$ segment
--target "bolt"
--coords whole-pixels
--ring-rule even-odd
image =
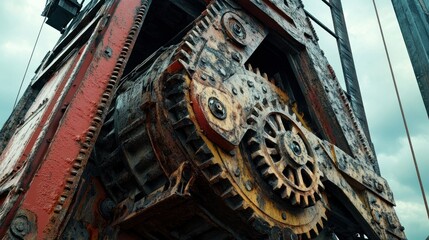
[[[209,100],[208,105],[209,103],[209,108],[212,114],[217,118],[221,120],[225,119],[227,113],[225,107],[222,102],[220,102],[217,98],[213,97],[212,96]]]
[[[287,219],[287,215],[286,212],[282,212],[281,216],[283,220],[286,220]]]
[[[234,32],[237,36],[241,36],[243,34],[243,30],[241,24],[240,24],[236,22],[234,22],[232,26]]]
[[[112,55],[112,49],[109,47],[107,47],[104,52],[106,55],[106,56],[111,57]]]
[[[241,173],[240,169],[237,167],[234,171],[234,175],[237,177],[239,177]]]
[[[237,96],[238,92],[236,88],[232,88],[232,91],[235,96],[236,94]]]
[[[101,203],[99,207],[101,214],[104,218],[109,219],[113,216],[113,209],[115,208],[115,204],[112,199],[108,198],[105,198]]]
[[[238,62],[240,62],[241,58],[239,54],[235,52],[233,52],[232,55],[232,59]]]
[[[289,146],[293,153],[297,156],[301,155],[302,151],[300,145],[299,146],[298,142],[294,141],[289,145],[291,146]]]
[[[383,192],[384,187],[383,186],[381,183],[377,182],[376,181],[375,187],[376,185],[376,190],[379,192]]]
[[[225,69],[222,68],[219,70],[221,75],[224,76],[226,76],[226,72]]]
[[[253,87],[254,85],[255,84],[251,81],[247,81],[247,83],[249,87]]]
[[[245,186],[245,187],[247,191],[251,191],[253,189],[253,185],[250,181],[246,181]]]
[[[17,236],[22,238],[30,232],[30,223],[27,217],[23,215],[19,215],[21,216],[17,216],[12,222],[10,229],[13,235]]]
[[[25,224],[23,222],[19,222],[17,223],[16,223],[15,227],[17,231],[21,232],[24,231],[25,227]]]
[[[329,93],[329,87],[328,86],[324,86],[325,91],[328,93]]]
[[[289,6],[288,2],[289,1],[285,0],[283,1],[285,6]]]

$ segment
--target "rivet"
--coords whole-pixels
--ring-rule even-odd
[[[233,52],[232,55],[232,59],[238,62],[242,61],[241,60],[241,58],[239,54],[235,52]]]
[[[239,168],[238,167],[234,170],[234,174],[236,177],[240,176],[241,172]]]
[[[246,181],[245,186],[245,187],[247,191],[251,191],[253,189],[253,185],[250,181]]]

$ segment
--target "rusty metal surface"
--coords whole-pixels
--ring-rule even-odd
[[[147,2],[142,5],[139,13],[135,15],[133,10],[141,5],[140,1],[104,5],[105,16],[99,22],[87,45],[82,47],[78,58],[71,59],[73,68],[66,73],[68,77],[58,78],[61,87],[67,86],[66,90],[61,89],[46,92],[54,95],[42,119],[43,132],[39,135],[40,130],[35,134],[23,134],[33,139],[25,146],[30,153],[19,151],[4,151],[2,157],[2,164],[9,164],[13,168],[22,164],[21,173],[25,170],[24,174],[20,174],[15,187],[10,190],[5,203],[2,207],[1,224],[1,233],[6,233],[17,209],[29,211],[37,215],[37,226],[38,238],[48,238],[57,235],[71,203],[91,148],[91,143],[96,137],[105,109],[108,105],[110,94],[115,86],[116,80],[122,72],[122,66],[129,55],[129,49],[135,39],[135,33],[143,22],[144,12]],[[15,154],[24,161],[10,163],[10,158],[4,161],[6,154]],[[105,57],[104,52],[107,46],[116,46],[111,56]],[[121,19],[109,19],[112,13],[123,15]],[[45,87],[52,85],[56,81],[47,81]],[[14,136],[9,145],[20,146],[12,143]],[[63,67],[63,71],[68,69]]]
[[[104,37],[92,54],[81,58],[84,69],[75,76],[82,81],[80,90],[71,98],[49,148],[19,210],[38,215],[36,220],[9,212],[13,216],[7,229],[12,236],[27,233],[42,238],[67,238],[73,236],[96,239],[305,239],[326,238],[332,232],[342,240],[365,234],[371,239],[406,239],[393,207],[394,199],[388,184],[372,167],[373,153],[347,99],[316,42],[301,5],[293,1],[237,1],[217,0],[209,3],[200,16],[194,16],[195,10],[187,11],[168,1],[154,3],[147,25],[142,22],[147,13],[147,2],[115,2],[109,12],[110,18],[100,36]],[[168,11],[171,19],[185,16],[196,20],[186,30],[154,29],[157,11]],[[127,59],[133,48],[140,53],[153,52],[140,59],[136,53],[127,65]],[[142,38],[150,37],[167,42],[148,46]],[[121,75],[126,67],[135,69],[121,80]],[[137,6],[137,16],[129,15]],[[9,196],[20,196],[11,191]]]

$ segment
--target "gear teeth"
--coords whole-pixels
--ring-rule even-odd
[[[209,148],[208,149],[207,145],[203,144],[203,145],[199,147],[200,148],[196,151],[196,155],[203,154],[210,154],[211,152]]]
[[[263,157],[263,153],[262,150],[258,150],[256,151],[251,154],[251,158],[254,159],[258,157]]]
[[[255,118],[255,117],[251,115],[247,120],[247,124],[250,125],[256,124],[257,122],[257,118]]]
[[[322,218],[317,222],[316,226],[319,230],[323,230],[324,226],[324,222]]]
[[[185,116],[187,117],[184,117],[179,120],[173,124],[174,128],[177,129],[182,128],[193,125],[193,123],[191,119],[190,120],[189,116]]]
[[[317,227],[317,223],[316,225],[310,232],[310,233],[312,236],[313,237],[317,237],[319,235],[319,231]]]
[[[251,64],[249,63],[247,66],[247,70],[253,72],[253,68]]]
[[[324,211],[322,215],[322,220],[323,218],[326,222],[328,219],[326,215],[326,211]]]
[[[219,174],[212,176],[208,178],[210,184],[213,184],[219,182],[222,178],[220,174]]]
[[[186,139],[186,143],[191,143],[193,141],[199,140],[198,134],[196,130],[194,130],[194,132],[193,130],[191,134],[189,134],[189,135]]]
[[[310,195],[309,203],[310,201],[310,203],[308,204],[313,205],[316,203],[316,199],[315,195],[319,196],[318,195],[320,194],[317,193],[316,194]]]
[[[256,137],[252,137],[246,142],[250,145],[255,143],[259,143],[258,139]]]
[[[255,104],[255,108],[253,108],[260,111],[264,111],[262,110],[264,109],[262,105],[258,102],[258,103]],[[259,112],[258,115],[259,117]]]
[[[302,196],[302,197],[304,201],[303,202],[304,206],[309,206],[309,200],[307,196]]]
[[[272,170],[268,167],[266,168],[264,168],[261,172],[264,177],[268,177],[268,176],[272,175]]]
[[[291,204],[295,206],[296,205],[300,205],[300,195],[295,193],[291,194],[292,196],[290,197],[291,203]]]
[[[183,47],[186,47],[190,52],[195,53],[196,51],[195,46],[189,41],[185,41],[183,45]]]
[[[284,107],[284,111],[288,113],[290,113],[290,111],[288,105],[285,104]]]
[[[213,163],[213,162],[212,160],[208,160],[206,161],[205,161],[199,164],[198,166],[202,169],[204,169],[209,167],[214,164]]]
[[[281,197],[285,199],[289,199],[290,198],[292,194],[292,190],[291,188],[286,186],[285,190],[282,192]]]
[[[279,104],[278,100],[276,99],[275,99],[271,101],[271,104],[273,108],[277,108]]]
[[[305,235],[307,239],[311,239],[311,235],[310,232],[306,232]]]
[[[276,180],[270,182],[270,184],[273,188],[275,191],[280,190],[283,185],[278,179],[274,179]]]
[[[206,27],[210,26],[211,20],[207,15],[202,18],[202,22],[208,26]]]
[[[259,75],[260,77],[261,75],[261,73],[259,68],[256,68],[255,70],[255,74]]]
[[[235,196],[236,195],[237,195],[236,191],[235,191],[233,186],[231,185],[230,185],[227,190],[226,190],[220,195],[222,199],[224,199]]]
[[[260,167],[266,165],[265,161],[262,157],[260,158],[259,158],[255,161],[256,167]]]
[[[318,189],[319,191],[323,191],[325,188],[324,184],[320,181],[319,181],[318,185]]]
[[[264,72],[262,75],[263,78],[267,81],[269,81],[267,73]]]

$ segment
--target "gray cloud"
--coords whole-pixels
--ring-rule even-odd
[[[23,1],[0,1],[0,28],[2,32],[0,39],[0,64],[1,68],[0,81],[2,85],[0,89],[0,126],[5,122],[12,110],[13,104],[29,58],[38,32],[43,19],[40,15],[44,6],[44,1],[36,1],[27,0]],[[52,49],[59,36],[59,32],[45,25],[27,74],[21,93],[25,90],[34,74],[35,70],[38,66],[48,50]]]

